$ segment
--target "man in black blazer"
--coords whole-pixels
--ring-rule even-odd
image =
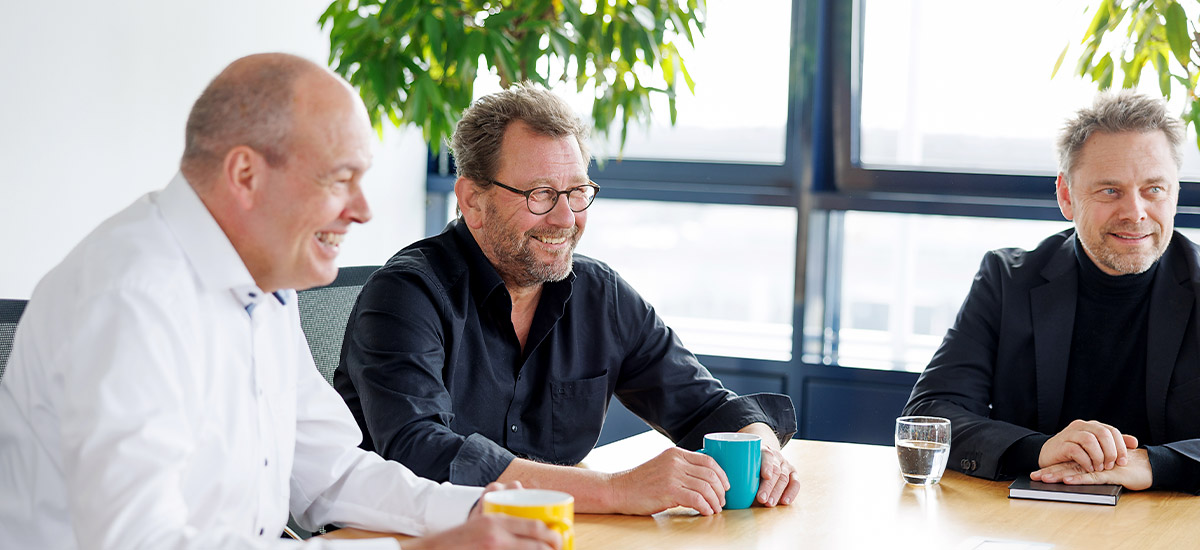
[[[1055,190],[1061,211],[1076,227],[1045,239],[1034,250],[1002,249],[987,253],[955,323],[916,384],[903,413],[946,417],[952,421],[951,466],[971,475],[994,479],[1029,474],[1036,480],[1074,484],[1118,483],[1130,489],[1161,488],[1200,492],[1200,254],[1199,248],[1172,228],[1178,199],[1183,124],[1167,114],[1164,102],[1127,91],[1100,93],[1091,109],[1084,109],[1068,122],[1058,141],[1059,167]]]

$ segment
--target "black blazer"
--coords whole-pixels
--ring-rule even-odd
[[[1077,269],[1073,228],[1047,238],[1033,250],[1003,249],[987,252],[955,322],[915,386],[903,414],[947,417],[952,420],[952,443],[949,465],[969,474],[992,479],[998,478],[1000,457],[1015,441],[1034,433],[1053,435],[1066,426],[1058,422],[1064,397],[1072,389],[1065,387],[1077,294]],[[1150,296],[1146,369],[1146,401],[1151,440],[1139,444],[1165,445],[1200,463],[1200,301],[1196,300],[1200,282],[1200,253],[1195,245],[1176,231],[1155,275]]]

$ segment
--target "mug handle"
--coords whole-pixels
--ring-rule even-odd
[[[573,532],[573,526],[563,521],[554,519],[543,519],[542,521],[547,524],[548,527],[557,531],[564,532]]]

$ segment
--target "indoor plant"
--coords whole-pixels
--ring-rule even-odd
[[[1200,77],[1200,36],[1193,16],[1200,12],[1200,0],[1186,0],[1182,3],[1174,0],[1096,0],[1087,8],[1093,12],[1081,43],[1083,48],[1075,68],[1075,74],[1095,81],[1101,90],[1111,87],[1119,73],[1121,87],[1130,88],[1137,86],[1148,64],[1153,67],[1160,93],[1169,98],[1174,93],[1186,93],[1182,117],[1185,123],[1200,126],[1200,99],[1196,94],[1197,81]],[[1062,51],[1054,68],[1056,75],[1071,47],[1070,43]]]
[[[471,102],[474,82],[481,69],[497,72],[503,85],[528,80],[549,86],[554,81],[572,82],[578,91],[594,85],[592,125],[602,137],[619,127],[622,146],[631,121],[648,122],[651,93],[661,93],[668,97],[672,124],[676,118],[674,98],[681,80],[691,91],[694,85],[676,45],[680,38],[690,43],[704,30],[705,0],[597,0],[592,6],[581,6],[582,0],[334,0],[318,20],[330,33],[330,66],[357,87],[378,130],[384,118],[398,126],[408,123],[418,125],[435,152],[452,131],[461,113]]]

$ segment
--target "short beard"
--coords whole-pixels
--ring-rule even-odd
[[[575,227],[563,230],[539,230],[535,228],[522,234],[509,231],[507,226],[500,222],[500,216],[495,206],[489,203],[486,207],[487,219],[483,228],[483,234],[490,247],[496,262],[495,268],[505,282],[518,287],[530,287],[549,282],[563,281],[571,272],[573,267],[573,252],[580,238],[580,231]],[[538,261],[528,244],[529,239],[534,235],[549,237],[566,237],[570,243],[565,261],[548,264]]]
[[[1148,271],[1161,256],[1164,251],[1156,249],[1153,253],[1133,255],[1115,253],[1108,248],[1102,247],[1098,250],[1094,249],[1087,243],[1083,242],[1083,247],[1094,261],[1122,275],[1140,274]]]
[[[1101,244],[1094,246],[1081,236],[1080,241],[1083,247],[1093,261],[1122,275],[1130,275],[1143,273],[1149,270],[1165,252],[1170,241],[1171,235],[1162,233],[1161,227],[1157,227],[1158,232],[1153,234],[1161,240],[1154,242],[1155,246],[1153,250],[1142,254],[1123,254],[1117,253],[1112,249]],[[1105,227],[1102,235],[1110,232],[1114,229],[1118,230],[1129,229],[1135,232],[1141,232],[1140,228]],[[1103,243],[1103,235],[1100,242]]]

